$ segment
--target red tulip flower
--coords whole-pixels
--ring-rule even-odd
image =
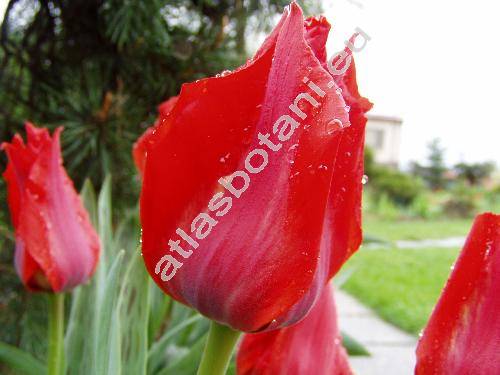
[[[336,311],[332,287],[326,287],[317,303],[305,318],[293,326],[267,332],[252,334],[245,334],[237,354],[237,375],[304,375],[309,374],[314,375],[318,374],[347,375],[352,373],[348,363],[347,353],[341,343],[341,337],[338,329]]]
[[[477,217],[463,249],[454,267],[450,277],[434,310],[417,348],[417,357],[416,374],[480,374],[489,375],[500,374],[500,215],[486,213]]]
[[[38,128],[26,123],[27,143],[16,133],[11,143],[3,143],[2,148],[7,152],[8,164],[4,177],[8,186],[8,201],[16,239],[15,262],[16,269],[22,281],[29,290],[42,291],[62,292],[72,288],[87,281],[94,271],[99,255],[99,239],[91,225],[88,215],[63,166],[59,140],[62,129],[58,128],[51,139],[47,129]]]
[[[198,310],[207,317],[242,331],[251,332],[288,326],[303,318],[319,298],[328,281],[351,254],[358,248],[361,241],[360,213],[365,113],[372,105],[358,94],[353,63],[345,74],[333,77],[327,69],[325,46],[330,26],[323,17],[304,20],[300,7],[293,2],[286,10],[279,23],[252,59],[237,70],[184,85],[175,105],[168,114],[161,116],[157,126],[149,135],[141,197],[142,251],[148,271],[163,290],[177,300]]]

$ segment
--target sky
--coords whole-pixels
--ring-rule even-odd
[[[329,41],[330,53],[341,50],[345,41],[358,26],[371,37],[365,48],[355,55],[360,92],[374,103],[373,113],[403,118],[401,156],[403,166],[411,160],[423,161],[427,154],[427,143],[434,138],[439,138],[446,151],[446,161],[451,164],[461,161],[474,162],[493,160],[500,168],[500,122],[499,118],[500,98],[500,23],[497,18],[500,13],[500,2],[491,0],[421,0],[417,1],[397,0],[325,0],[323,6],[325,15],[333,26]]]
[[[360,91],[375,104],[373,113],[403,118],[401,154],[402,167],[412,160],[423,161],[427,154],[427,145],[433,138],[439,138],[446,151],[446,160],[449,165],[462,161],[470,162],[493,161],[500,167],[500,121],[498,117],[500,80],[500,23],[497,18],[500,13],[500,2],[493,0],[418,0],[324,0],[324,14],[333,25],[329,41],[329,50],[331,54],[343,48],[344,42],[358,26],[371,37],[365,48],[355,55]],[[0,0],[0,14],[4,13],[7,0]]]

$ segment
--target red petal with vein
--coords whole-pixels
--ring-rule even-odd
[[[15,260],[17,272],[25,285],[31,290],[50,290],[56,292],[67,290],[87,281],[94,271],[99,255],[99,243],[97,235],[91,225],[87,214],[73,186],[62,165],[59,138],[61,129],[57,129],[52,139],[46,129],[39,129],[28,123],[26,127],[28,141],[26,145],[20,136],[16,135],[11,143],[5,143],[1,146],[6,151],[9,161],[4,177],[8,185],[8,201],[16,237],[16,249]]]
[[[358,171],[347,171],[343,165],[360,165],[346,160],[349,156],[337,152],[338,148],[353,145],[353,154],[362,154],[362,128],[353,133],[356,142],[341,141],[348,128],[341,129],[339,125],[356,124],[345,109],[346,103],[342,95],[338,95],[332,77],[324,68],[319,56],[318,37],[327,30],[323,22],[316,24],[322,29],[315,32],[304,21],[300,8],[293,2],[252,60],[234,72],[184,85],[177,103],[168,116],[163,119],[151,137],[153,141],[148,151],[141,198],[141,219],[143,230],[143,254],[148,271],[162,289],[179,301],[195,308],[210,318],[243,331],[254,331],[281,327],[294,323],[305,316],[320,295],[330,275],[330,264],[335,261],[334,237],[341,234],[329,227],[333,219],[325,219],[331,203],[340,193],[345,200],[350,193],[332,189],[335,180],[357,175]],[[243,170],[248,176],[248,187],[244,190],[243,178],[235,179],[234,188],[243,190],[238,198],[217,180]],[[255,150],[267,154],[267,164],[259,172],[251,173],[245,163],[247,155]],[[327,215],[350,222],[358,207],[340,205]],[[319,105],[301,99],[299,106],[305,117],[301,118],[289,108],[299,95],[310,94]],[[282,129],[283,123],[273,126],[283,114],[289,116],[300,125],[288,133]],[[361,176],[352,183],[355,188],[353,194],[361,188]],[[252,158],[252,165],[259,166],[265,157]],[[340,248],[338,264],[347,258]],[[176,241],[181,250],[169,246],[169,240]],[[314,91],[306,82],[312,82],[322,91]],[[261,140],[268,134],[273,147]],[[177,228],[191,237],[182,239]],[[212,224],[201,226],[202,216]],[[182,265],[173,273],[173,263]],[[322,240],[325,232],[331,233],[326,240]],[[346,176],[337,176],[337,168]],[[231,205],[220,202],[227,198]]]
[[[159,105],[158,108],[159,116],[154,125],[146,129],[146,130],[137,140],[134,144],[132,152],[135,164],[137,169],[142,176],[144,174],[145,160],[147,154],[147,150],[149,146],[153,141],[153,134],[155,130],[159,125],[163,118],[167,116],[171,112],[177,101],[178,96],[174,96]]]
[[[325,220],[325,232],[323,240],[328,243],[333,255],[330,259],[329,277],[331,277],[337,273],[340,268],[359,247],[362,241],[361,216],[362,188],[361,182],[364,172],[364,138],[367,119],[365,113],[371,109],[372,105],[368,100],[360,95],[357,86],[354,58],[345,74],[336,77],[339,87],[349,109],[349,120],[351,125],[342,132],[333,173],[334,177],[331,186],[327,214]],[[351,215],[345,215],[347,211]]]
[[[417,348],[417,357],[416,374],[476,374],[493,375],[500,374],[500,215],[486,213],[477,217],[457,262],[434,310]]]
[[[326,287],[318,301],[306,318],[293,326],[267,332],[252,334],[245,334],[237,354],[237,375],[315,375],[319,374],[342,375],[352,374],[348,362],[347,354],[341,343],[332,288]]]

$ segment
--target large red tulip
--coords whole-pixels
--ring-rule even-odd
[[[279,23],[252,59],[237,70],[184,85],[173,109],[163,117],[149,138],[141,198],[142,250],[147,269],[160,287],[177,300],[195,308],[208,317],[242,331],[256,331],[287,326],[302,319],[315,303],[330,278],[361,242],[360,213],[365,114],[371,104],[358,94],[353,64],[344,75],[333,77],[327,70],[325,46],[330,24],[323,18],[303,19],[301,9],[294,3],[286,9]]]
[[[463,249],[455,265],[447,283],[418,344],[416,374],[474,374],[493,375],[500,374],[500,215],[486,213],[477,217]]]
[[[47,129],[38,128],[26,123],[27,143],[16,133],[11,143],[3,143],[2,148],[6,151],[8,158],[8,165],[4,175],[8,185],[8,202],[16,238],[15,265],[20,278],[28,289],[58,292],[67,290],[87,281],[94,271],[99,255],[99,239],[91,224],[87,213],[62,164],[59,138],[62,129],[58,128],[51,139]]]
[[[352,374],[346,352],[341,342],[341,337],[338,329],[336,311],[332,287],[325,287],[321,296],[313,308],[303,320],[293,326],[267,332],[251,334],[245,334],[238,350],[237,359],[237,375],[315,375],[319,374],[340,375]]]

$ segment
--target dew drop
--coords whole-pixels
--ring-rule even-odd
[[[346,105],[344,108],[346,112],[349,112],[350,110],[350,106]]]
[[[227,153],[227,154],[220,158],[219,160],[221,163],[225,163],[230,156],[230,153]]]
[[[298,144],[293,144],[288,150],[287,155],[287,159],[290,164],[294,164],[294,159],[296,152],[296,150],[298,146]]]
[[[305,124],[304,126],[304,130],[306,130],[306,131],[312,126],[309,124]]]
[[[368,183],[369,177],[365,174],[362,176],[361,183],[364,185]]]
[[[322,165],[319,165],[318,169],[322,170],[326,170],[324,171],[328,170],[328,167],[326,165],[320,164]]]
[[[342,121],[338,119],[333,119],[326,124],[326,133],[329,135],[333,134],[336,131],[340,129],[342,129],[343,125],[342,126]]]
[[[346,157],[351,157],[352,156],[351,152],[347,151],[345,154]]]
[[[336,90],[337,94],[341,95],[340,94],[342,93],[342,89],[339,87],[337,87]]]

